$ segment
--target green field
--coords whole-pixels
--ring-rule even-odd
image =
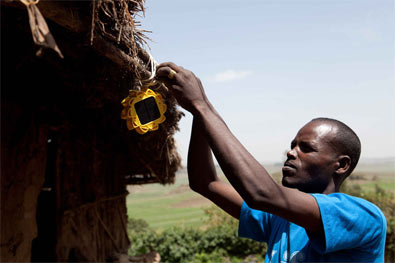
[[[204,212],[204,208],[210,206],[211,202],[189,189],[187,174],[185,169],[181,169],[176,176],[176,183],[172,185],[166,185],[154,184],[130,186],[128,188],[129,193],[127,201],[128,216],[137,219],[144,219],[153,229],[162,230],[175,226],[198,227],[203,227],[204,221],[207,217]],[[218,175],[222,173],[218,168]]]
[[[186,171],[183,169],[177,173],[175,184],[167,186],[156,184],[152,184],[140,186],[128,186],[129,195],[127,201],[128,216],[137,219],[143,219],[149,223],[150,227],[160,231],[174,226],[203,227],[206,216],[204,212],[204,208],[210,206],[211,203],[189,189]],[[389,190],[395,193],[395,163],[391,160],[377,162],[361,163],[353,174],[348,180],[348,184],[358,184],[364,189],[373,191],[376,184],[387,190]],[[279,181],[281,177],[281,165],[266,165],[268,171]]]
[[[152,228],[159,230],[165,229],[175,225],[184,226],[201,226],[205,216],[203,207],[208,206],[210,203],[189,189],[188,184],[187,176],[185,172],[182,171],[177,174],[176,184],[165,186],[157,184],[152,184],[141,186],[129,186],[128,190],[130,193],[127,199],[127,205],[129,217],[146,220]]]

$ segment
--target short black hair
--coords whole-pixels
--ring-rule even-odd
[[[335,126],[337,130],[334,140],[336,147],[340,154],[344,154],[349,156],[351,160],[350,168],[346,175],[346,176],[350,175],[356,166],[359,160],[361,151],[361,143],[358,137],[354,131],[348,126],[342,122],[338,120],[324,117],[319,117],[321,118],[316,118],[311,121],[312,122],[316,121],[321,122],[328,123]]]

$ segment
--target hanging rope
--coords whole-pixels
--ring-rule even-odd
[[[37,5],[39,2],[39,0],[30,0],[32,1],[28,0],[20,0],[21,2],[27,6],[33,5]]]
[[[141,80],[141,85],[144,87],[150,87],[157,86],[158,84],[158,83],[155,79],[156,73],[156,69],[158,64],[149,52],[145,52],[149,55],[149,59],[146,65],[145,66],[147,69],[149,66],[150,70],[150,75],[147,79]]]
[[[156,71],[158,64],[151,54],[149,52],[145,51],[146,55],[150,56],[149,57],[148,61],[145,66],[146,68],[149,67],[150,69],[150,76],[146,79],[140,81],[141,86],[143,87],[150,88],[155,90],[160,88],[163,87],[165,91],[168,91],[168,89],[162,82],[158,82],[156,79]]]

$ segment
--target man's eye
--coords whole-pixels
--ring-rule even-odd
[[[301,144],[300,146],[301,150],[305,152],[310,152],[315,150],[310,146],[311,145],[306,144]]]

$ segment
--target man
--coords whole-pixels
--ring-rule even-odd
[[[340,186],[357,164],[360,153],[360,142],[354,132],[344,124],[338,121],[324,118],[316,119],[306,124],[298,133],[292,142],[283,169],[282,185],[278,185],[259,162],[255,160],[231,132],[207,98],[200,80],[189,71],[170,62],[161,64],[157,70],[157,77],[164,82],[174,95],[181,106],[194,115],[193,124],[188,156],[188,175],[191,188],[209,199],[228,213],[239,220],[239,235],[268,243],[268,251],[264,262],[383,262],[386,230],[386,221],[381,211],[374,205],[362,199],[338,193]],[[212,150],[231,186],[223,182],[217,177],[211,154]]]

